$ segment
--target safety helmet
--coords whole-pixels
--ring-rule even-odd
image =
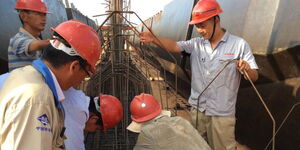
[[[41,0],[17,0],[15,9],[20,10],[27,10],[34,11],[42,13],[51,13],[47,11],[47,8],[45,3]]]
[[[139,123],[140,122],[144,122],[152,119],[159,115],[161,112],[161,106],[153,96],[149,94],[142,93],[141,95],[135,96],[130,105],[131,117],[132,120]]]
[[[101,47],[99,38],[97,32],[93,29],[87,25],[77,20],[70,20],[60,24],[55,28],[50,28],[66,40],[70,45],[73,48],[79,53],[80,57],[81,57],[87,61],[92,67],[93,74],[95,71],[95,66],[97,62],[98,61],[102,50]]]
[[[102,119],[103,125],[103,129],[105,132],[108,128],[112,128],[116,125],[122,120],[123,114],[123,109],[122,105],[119,100],[115,97],[110,95],[106,95],[100,94],[99,98],[100,104],[100,111]]]
[[[217,15],[218,15],[223,12],[223,11],[220,6],[216,0],[199,0],[193,9],[192,14],[192,20],[188,23],[192,25],[200,23],[205,21]]]

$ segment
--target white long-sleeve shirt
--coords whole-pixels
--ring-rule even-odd
[[[84,141],[84,133],[83,133],[85,126],[85,124],[89,117],[89,113],[88,108],[90,99],[81,91],[73,88],[71,88],[66,91],[64,91],[65,99],[62,103],[63,106],[65,111],[65,122],[66,130],[65,134],[67,138],[65,141],[65,144],[66,150],[85,150]]]

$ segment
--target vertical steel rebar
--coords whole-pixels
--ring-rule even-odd
[[[275,150],[275,142],[276,122],[271,112],[264,101],[262,97],[255,86],[251,79],[246,71],[244,71],[244,73],[246,76],[251,85],[255,91],[260,100],[268,114],[272,121],[273,126],[272,133],[272,150]]]
[[[102,24],[97,31],[101,34],[103,41],[102,47],[105,53],[103,59],[108,59],[105,61],[100,63],[98,69],[99,74],[91,85],[89,91],[96,93],[97,92],[109,93],[119,98],[123,105],[124,109],[124,119],[122,122],[121,129],[116,127],[112,134],[114,140],[111,145],[102,145],[111,149],[131,149],[129,133],[126,129],[126,127],[129,123],[129,105],[132,97],[132,93],[137,94],[141,92],[149,92],[150,83],[149,78],[151,76],[155,77],[157,75],[157,83],[159,90],[159,94],[161,101],[163,100],[162,96],[160,76],[158,69],[156,73],[151,70],[151,65],[156,63],[151,63],[152,60],[148,59],[148,56],[152,56],[149,53],[153,52],[157,55],[155,51],[151,49],[149,52],[144,49],[145,45],[141,45],[140,49],[143,59],[138,58],[136,64],[142,68],[141,72],[135,69],[131,68],[132,62],[131,54],[129,51],[129,47],[125,41],[128,40],[126,34],[129,34],[122,27],[126,26],[124,21],[126,21],[132,29],[130,33],[134,33],[133,39],[136,40],[138,39],[134,36],[140,34],[128,19],[130,15],[126,14],[136,14],[133,12],[123,10],[129,9],[124,0],[110,0],[110,13],[104,15],[109,15]],[[164,64],[160,64],[160,68],[163,68],[163,79],[165,91],[167,109],[169,109],[168,95],[166,71],[164,67],[161,67]],[[102,31],[102,27],[108,20],[111,26],[108,30]],[[177,93],[177,68],[176,70],[175,88]],[[175,58],[171,56],[174,60],[177,63]],[[152,19],[151,25],[152,27],[153,20]],[[164,106],[163,102],[160,103]],[[146,80],[148,82],[142,82]],[[177,100],[177,95],[176,96],[176,102]],[[140,73],[144,75],[143,77]]]

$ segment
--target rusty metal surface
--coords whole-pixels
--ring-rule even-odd
[[[124,150],[133,149],[137,136],[138,135],[128,131],[126,128],[129,124],[131,122],[129,110],[129,105],[133,97],[142,92],[150,93],[149,84],[146,77],[133,65],[129,51],[128,46],[125,46],[125,40],[129,35],[122,31],[122,26],[125,25],[121,16],[124,14],[118,13],[125,7],[122,0],[112,0],[110,4],[111,13],[103,23],[104,24],[108,19],[111,26],[111,30],[103,31],[99,29],[101,35],[101,41],[103,41],[103,48],[105,53],[101,56],[101,62],[97,68],[97,74],[88,81],[88,85],[86,89],[87,93],[94,96],[100,93],[109,94],[118,97],[122,104],[124,109],[122,121],[113,129],[109,129],[106,135],[101,134],[97,134],[86,140],[87,143],[86,148],[96,150],[100,149],[115,150],[120,149]]]
[[[118,97],[124,106],[124,119],[120,125],[114,129],[110,131],[110,134],[104,137],[100,135],[96,135],[96,139],[100,139],[100,142],[105,142],[92,149],[131,149],[135,142],[136,136],[130,132],[128,132],[125,128],[130,122],[129,104],[134,95],[138,95],[142,92],[146,93],[150,93],[156,96],[158,101],[161,103],[163,108],[173,110],[177,115],[177,109],[172,108],[178,105],[178,108],[185,104],[181,99],[179,103],[177,92],[177,88],[171,89],[168,85],[166,80],[166,71],[160,66],[166,61],[156,61],[150,58],[158,55],[149,47],[144,48],[140,45],[131,44],[136,42],[139,31],[133,27],[127,28],[121,28],[124,27],[128,27],[132,25],[125,16],[135,13],[133,12],[120,9],[120,0],[111,1],[111,2],[111,9],[108,13],[107,17],[98,30],[103,36],[101,37],[103,42],[104,53],[101,58],[101,62],[98,67],[97,75],[88,81],[88,86],[86,86],[86,90],[90,95],[94,95],[100,92],[114,95]],[[178,114],[185,114],[186,117],[188,112],[182,112],[182,110],[178,110]],[[97,143],[97,140],[90,139],[87,143]],[[109,28],[102,28],[105,23],[111,27]],[[133,39],[133,42],[129,38]]]

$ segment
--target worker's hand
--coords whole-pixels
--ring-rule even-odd
[[[237,68],[240,72],[247,71],[247,73],[250,68],[250,65],[245,61],[241,59],[237,61],[236,66]]]
[[[87,122],[86,121],[85,131],[90,132],[95,132],[97,130],[101,130],[102,127],[99,125],[97,125],[97,120],[98,122],[99,117],[95,115],[91,115]]]
[[[36,51],[40,51],[44,49],[50,42],[49,43],[50,39],[46,39],[48,40],[36,40],[30,43],[29,48],[28,46],[28,50],[29,54],[32,54],[36,52]]]
[[[38,46],[40,46],[38,48],[42,50],[43,49],[49,44],[50,44],[50,39],[45,39],[47,40],[37,40],[34,42],[38,42]]]
[[[145,43],[149,43],[153,42],[155,38],[153,34],[150,32],[142,32],[139,34],[140,40],[141,42]]]

